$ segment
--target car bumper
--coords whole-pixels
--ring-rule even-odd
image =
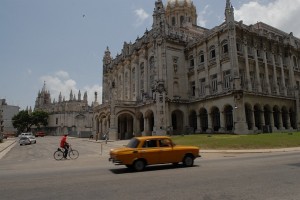
[[[110,157],[108,160],[110,161],[108,162],[111,162],[115,164],[116,165],[123,165],[122,161],[115,159]]]

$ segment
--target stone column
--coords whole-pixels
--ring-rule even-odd
[[[246,79],[247,87],[248,91],[252,91],[252,86],[251,82],[250,71],[249,63],[248,52],[247,39],[248,38],[244,37],[244,53],[246,68]]]
[[[200,115],[198,113],[197,115],[197,126],[196,133],[201,133],[202,132],[201,123]]]
[[[216,63],[217,71],[216,69],[217,73],[217,79],[218,83],[217,88],[218,89],[217,93],[221,92],[223,88],[222,87],[222,82],[223,76],[220,61],[220,46],[218,43],[215,47],[216,55]]]
[[[282,52],[280,52],[279,59],[281,71],[281,79],[282,87],[284,91],[284,95],[287,96],[287,92],[286,88],[285,79],[284,69],[282,56]]]
[[[206,132],[208,133],[212,133],[213,132],[212,121],[211,117],[211,113],[208,113],[208,128]]]
[[[279,130],[282,130],[283,128],[283,122],[282,117],[282,113],[280,110],[278,114],[279,116]]]
[[[274,56],[275,49],[272,49],[272,56],[273,72],[273,84],[275,84],[276,92],[277,95],[279,95],[279,90],[277,78],[277,69],[275,59],[275,54]]]
[[[259,65],[258,58],[257,49],[258,51],[257,47],[257,44],[255,44],[254,52],[255,58],[255,63],[256,79],[257,91],[261,93],[262,91],[260,76],[260,70]]]
[[[268,62],[267,61],[267,50],[265,44],[264,45],[264,50],[263,54],[264,52],[264,56],[265,72],[265,77],[267,88],[268,94],[271,94],[271,90],[269,78]]]
[[[225,124],[225,114],[223,110],[221,113],[220,111],[220,127],[219,132],[223,132],[226,131]]]

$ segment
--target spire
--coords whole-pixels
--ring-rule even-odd
[[[79,89],[78,96],[78,101],[81,101],[81,93]]]
[[[44,81],[44,86],[43,84],[42,92],[45,93],[46,91],[46,81]]]
[[[59,98],[59,103],[63,102],[62,101],[62,96],[60,91]]]
[[[69,100],[72,101],[73,99],[73,93],[71,89],[70,96]]]
[[[225,16],[225,21],[228,22],[234,22],[234,9],[232,5],[230,0],[226,0]]]

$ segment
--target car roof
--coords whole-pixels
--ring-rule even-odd
[[[143,136],[139,137],[135,137],[139,140],[144,140],[159,139],[170,139],[170,137],[168,136]]]

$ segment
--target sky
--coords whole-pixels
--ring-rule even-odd
[[[152,17],[155,0],[19,0],[0,0],[0,99],[4,98],[9,105],[19,106],[21,110],[34,106],[37,95],[45,83],[47,89],[51,94],[51,98],[57,100],[60,91],[67,101],[71,90],[77,96],[79,89],[83,97],[84,92],[88,92],[88,100],[90,105],[94,100],[94,93],[98,92],[98,102],[101,103],[102,79],[102,61],[105,50],[108,46],[113,57],[121,53],[124,42],[134,42],[138,36],[142,36],[146,29],[150,30],[152,25]],[[230,0],[235,9],[235,21],[243,20],[244,24],[250,25],[260,21],[275,27],[287,33],[293,32],[294,36],[300,38],[300,0]],[[209,29],[219,25],[224,21],[224,12],[226,0],[192,0],[198,12],[198,25]],[[168,0],[162,0],[165,5]]]

